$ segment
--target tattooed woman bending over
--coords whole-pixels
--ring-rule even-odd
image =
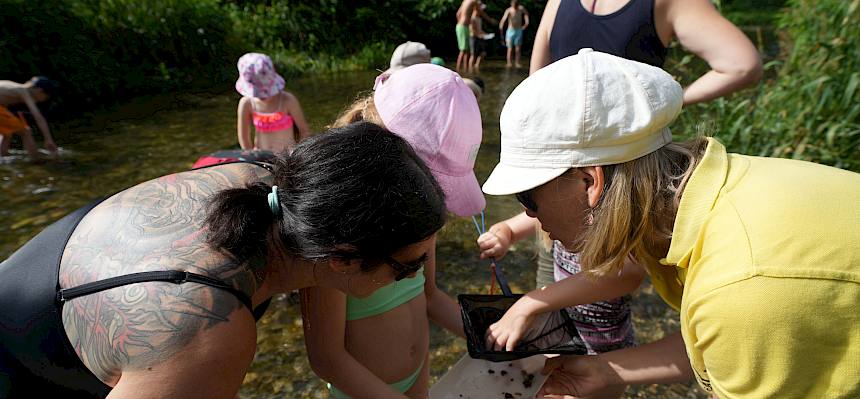
[[[382,287],[413,274],[420,267],[432,235],[445,223],[445,196],[426,167],[404,140],[371,123],[356,123],[303,141],[291,155],[282,155],[272,172],[255,164],[235,163],[165,176],[138,185],[75,212],[47,228],[0,265],[0,397],[51,397],[176,398],[233,398],[255,353],[256,336],[255,319],[274,294],[315,286],[336,288],[352,296],[365,297]]]

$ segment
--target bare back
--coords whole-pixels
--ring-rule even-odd
[[[204,222],[209,198],[221,189],[244,186],[248,182],[272,178],[262,168],[247,164],[232,164],[165,176],[143,183],[112,196],[93,209],[76,228],[63,254],[59,280],[62,288],[76,287],[82,284],[137,272],[174,270],[187,271],[218,279],[251,296],[261,283],[248,264],[239,264],[206,245]],[[67,336],[85,365],[106,384],[114,386],[125,371],[143,369],[161,364],[186,348],[203,332],[223,324],[240,312],[248,313],[234,296],[222,290],[195,283],[146,282],[131,284],[70,300],[63,309],[63,323]]]
[[[472,14],[474,10],[477,5],[477,0],[463,0],[456,14],[457,16],[457,23],[461,25],[470,25],[470,21]]]
[[[6,106],[25,102],[23,97],[27,90],[25,85],[13,81],[5,80],[0,80],[0,106]]]

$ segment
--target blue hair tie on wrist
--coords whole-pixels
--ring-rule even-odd
[[[273,215],[273,216],[277,217],[281,215],[281,209],[278,196],[277,191],[278,186],[274,185],[271,192],[267,195],[268,200],[268,204]]]

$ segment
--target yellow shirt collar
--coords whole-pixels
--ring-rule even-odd
[[[720,192],[724,185],[728,170],[728,161],[725,146],[714,138],[708,138],[708,144],[703,156],[686,185],[679,206],[674,223],[670,247],[666,258],[660,260],[661,264],[686,268],[700,231],[708,215],[712,209]]]

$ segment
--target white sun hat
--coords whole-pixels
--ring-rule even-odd
[[[545,67],[526,79],[510,94],[500,115],[501,145],[500,161],[482,187],[484,192],[493,195],[505,195],[523,192],[541,185],[559,176],[570,168],[623,163],[646,155],[671,142],[671,133],[668,126],[681,111],[684,92],[671,75],[656,67],[588,49],[581,49],[578,54],[567,57]]]

